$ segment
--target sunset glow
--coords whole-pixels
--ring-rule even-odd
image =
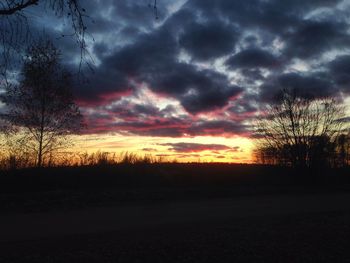
[[[263,1],[257,0],[241,1],[163,0],[157,4],[157,12],[144,1],[89,1],[83,4],[87,14],[85,40],[86,48],[83,58],[79,46],[70,38],[71,28],[56,16],[49,13],[41,3],[38,7],[29,7],[33,21],[30,25],[32,34],[41,31],[44,26],[47,36],[63,36],[51,38],[61,51],[62,64],[72,73],[81,72],[83,77],[76,81],[71,88],[84,119],[84,128],[76,139],[73,151],[84,152],[103,151],[117,153],[128,152],[184,162],[228,162],[249,163],[253,162],[254,133],[256,118],[265,106],[274,102],[277,93],[284,89],[297,90],[301,96],[314,98],[333,97],[348,108],[350,89],[350,68],[349,1]],[[13,82],[18,81],[19,66],[12,73]],[[5,106],[0,104],[0,111],[5,110]]]
[[[142,136],[126,136],[115,134],[110,135],[88,135],[78,138],[74,151],[91,153],[99,151],[102,152],[114,153],[120,155],[127,152],[136,154],[141,156],[149,155],[160,160],[166,161],[189,162],[221,162],[244,163],[252,163],[251,157],[252,141],[243,137],[239,137],[233,138],[201,136],[189,138],[152,137]]]

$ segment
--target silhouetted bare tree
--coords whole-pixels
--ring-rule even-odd
[[[49,156],[55,151],[67,146],[70,141],[67,136],[80,130],[82,117],[77,106],[74,102],[71,91],[72,81],[70,74],[61,67],[60,62],[60,53],[49,40],[32,46],[28,49],[22,72],[22,78],[19,85],[14,85],[8,86],[5,93],[1,96],[2,100],[6,105],[7,111],[4,115],[4,119],[8,121],[12,127],[10,133],[15,139],[15,143],[21,145],[22,149],[33,153],[36,157],[36,165],[40,167],[43,163],[44,159]]]
[[[257,123],[257,133],[259,137],[256,153],[257,158],[268,163],[276,163],[284,165],[290,165],[294,167],[314,167],[326,165],[331,165],[337,153],[337,143],[343,130],[344,122],[340,121],[344,115],[344,108],[337,103],[334,99],[329,98],[317,99],[306,98],[298,96],[297,91],[292,91],[284,90],[281,94],[276,103],[268,105],[263,114]]]

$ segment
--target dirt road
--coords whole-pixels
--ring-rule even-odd
[[[220,262],[229,262],[233,259],[242,261],[269,258],[268,262],[278,261],[291,262],[314,262],[315,256],[319,261],[342,260],[348,258],[346,247],[350,240],[350,194],[269,195],[182,202],[150,203],[113,207],[100,207],[68,212],[13,214],[0,216],[0,246],[2,250],[0,256],[1,262],[70,262],[78,260],[89,262],[142,262],[147,258],[156,262],[200,262],[209,262],[219,256]],[[286,253],[291,254],[286,258]]]

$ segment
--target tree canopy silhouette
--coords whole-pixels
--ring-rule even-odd
[[[27,150],[36,156],[36,166],[42,167],[44,160],[49,158],[56,150],[66,147],[69,142],[67,135],[78,132],[81,126],[82,118],[78,107],[74,102],[71,90],[72,86],[72,79],[70,74],[60,66],[60,52],[49,40],[32,46],[28,49],[22,71],[22,78],[18,85],[12,85],[7,87],[5,92],[1,97],[7,108],[7,112],[3,117],[12,127],[10,134],[16,137],[16,143],[20,145],[23,150]]]
[[[333,166],[337,164],[339,157],[338,151],[340,140],[345,145],[344,122],[341,120],[344,116],[344,109],[335,99],[329,98],[316,99],[299,96],[297,91],[284,90],[278,98],[276,102],[268,105],[263,114],[257,122],[257,134],[259,139],[256,150],[256,156],[260,162],[274,164],[288,165],[293,167],[310,168],[329,166]],[[341,149],[345,150],[345,146]]]

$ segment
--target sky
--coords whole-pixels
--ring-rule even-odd
[[[302,95],[318,97],[333,96],[348,105],[350,90],[350,0],[247,0],[242,1],[224,0],[157,0],[158,20],[153,11],[151,0],[91,0],[82,2],[86,11],[87,41],[89,53],[87,60],[93,61],[94,72],[86,70],[87,80],[74,86],[74,94],[86,121],[86,126],[75,147],[82,151],[134,152],[141,154],[150,154],[180,161],[252,162],[254,120],[262,107],[273,100],[277,92],[284,88],[299,90]],[[54,16],[44,7],[28,9],[27,14],[35,21],[30,25],[33,32],[43,32],[52,37],[62,52],[62,62],[74,72],[79,62],[79,51],[73,38],[58,36],[71,34],[70,23]]]

